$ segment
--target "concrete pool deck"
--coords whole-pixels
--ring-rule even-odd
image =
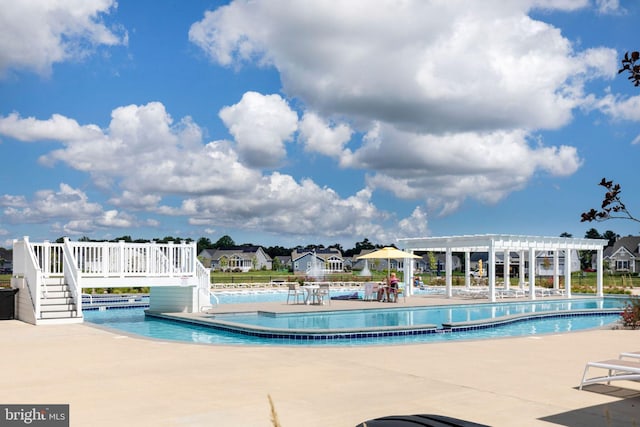
[[[589,385],[582,391],[577,390],[586,362],[616,358],[619,352],[640,350],[640,331],[603,329],[563,334],[473,341],[387,346],[346,347],[277,347],[225,346],[179,343],[131,337],[85,324],[48,326],[34,326],[18,321],[0,321],[0,336],[5,364],[1,377],[4,404],[70,404],[71,426],[272,426],[268,396],[272,399],[282,427],[303,426],[354,426],[365,420],[393,414],[435,413],[494,426],[627,426],[640,424],[640,383],[621,381],[607,385]],[[308,310],[331,309],[353,305],[387,307],[393,304],[333,300],[330,306],[296,306]],[[421,298],[424,304],[470,303],[479,301]],[[407,305],[417,304],[419,298],[407,298]],[[259,306],[278,305],[291,309],[282,303],[260,303]]]

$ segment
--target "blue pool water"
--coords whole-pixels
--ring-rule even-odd
[[[276,329],[348,329],[393,326],[406,326],[432,324],[439,326],[446,323],[475,321],[508,316],[548,312],[602,309],[616,309],[621,307],[621,301],[612,299],[604,300],[577,300],[573,301],[531,302],[488,304],[476,304],[439,307],[422,307],[364,310],[308,313],[304,315],[294,314],[279,314],[275,316],[269,314],[255,313],[244,313],[220,315],[214,316],[217,320]]]
[[[588,316],[554,317],[520,321],[490,328],[451,333],[438,333],[425,335],[346,339],[340,339],[325,341],[278,339],[268,339],[218,330],[208,327],[145,317],[144,308],[126,308],[128,309],[86,310],[84,314],[86,321],[122,332],[152,338],[165,340],[212,344],[257,345],[329,345],[340,346],[405,344],[508,337],[570,332],[607,326],[617,321],[620,317],[618,313],[594,314]],[[434,317],[426,317],[420,322],[425,323],[441,324],[448,321],[464,321],[478,319],[483,308],[478,305],[437,307],[437,309],[446,320],[442,322]],[[225,294],[217,294],[221,304],[244,302],[281,301],[286,300],[286,292],[246,293]],[[621,308],[625,300],[614,298],[606,298],[601,300],[579,300],[555,302],[553,304],[571,304],[570,309]],[[503,315],[529,313],[532,309],[531,303],[520,303],[498,304]],[[307,321],[307,326],[316,323],[322,328],[335,328],[330,322],[335,313],[331,313],[327,319]],[[367,311],[372,318],[383,319],[391,309],[383,310]],[[535,310],[544,310],[541,304],[546,305],[552,302],[537,302]],[[310,315],[295,316],[304,322]],[[564,309],[557,306],[548,306],[546,310]],[[352,320],[342,316],[343,325]],[[498,307],[489,310],[497,314]],[[402,321],[396,316],[392,321]],[[433,312],[424,316],[434,316]]]

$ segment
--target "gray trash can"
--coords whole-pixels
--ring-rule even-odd
[[[15,296],[20,289],[4,288],[0,288],[0,320],[8,320],[15,319]]]

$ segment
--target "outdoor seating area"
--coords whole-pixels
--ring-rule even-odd
[[[587,362],[579,388],[581,391],[585,385],[604,383],[608,385],[613,381],[627,380],[628,381],[640,381],[640,351],[636,352],[626,352],[620,353],[618,359],[613,359],[601,361]],[[603,369],[607,371],[607,374],[589,378],[586,377],[591,369]]]
[[[330,294],[331,284],[328,282],[315,282],[302,285],[293,282],[288,284],[287,305],[292,301],[296,304],[302,303],[306,305],[321,305],[330,304],[331,299]]]

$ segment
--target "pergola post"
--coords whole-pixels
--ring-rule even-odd
[[[445,269],[446,291],[447,298],[451,298],[453,294],[452,291],[452,249],[449,247],[446,248],[445,263]]]
[[[552,252],[554,252],[553,261],[554,259],[553,270],[553,289],[558,291],[559,287],[559,255],[560,251],[561,250],[557,249]]]
[[[465,286],[467,290],[468,288],[469,290],[471,281],[470,278],[470,274],[471,268],[470,264],[471,264],[470,258],[470,254],[469,250],[464,252],[465,256]]]
[[[506,248],[503,253],[503,270],[504,284],[504,288],[505,290],[509,290],[510,286],[510,251]]]
[[[596,267],[597,275],[597,297],[604,297],[603,290],[603,249],[601,248],[596,251],[597,252],[596,257],[597,263]]]
[[[572,262],[571,257],[571,251],[568,247],[565,251],[565,295],[567,298],[571,298],[571,266]]]
[[[529,284],[530,300],[536,300],[535,289],[535,256],[536,252],[534,247],[529,247],[529,274],[528,276],[529,280]]]
[[[495,281],[495,249],[493,243],[489,247],[488,259],[489,277],[489,298],[491,302],[496,302]]]
[[[525,267],[526,261],[525,256],[525,252],[526,251],[522,250],[519,253],[519,286],[520,290],[524,290],[525,278]]]
[[[414,272],[414,259],[405,259],[403,271],[405,287],[405,296],[413,295],[414,288],[413,284]],[[407,252],[413,253],[413,249]]]

